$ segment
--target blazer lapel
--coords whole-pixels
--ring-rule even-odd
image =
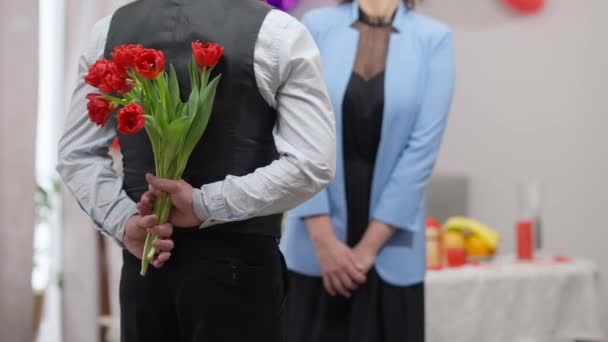
[[[407,122],[415,117],[416,106],[411,104],[417,101],[419,67],[420,63],[416,54],[418,50],[414,45],[407,28],[407,10],[402,3],[395,17],[394,22],[395,32],[391,34],[388,50],[385,73],[385,89],[384,108],[380,142],[376,159],[376,167],[373,175],[370,214],[371,215],[385,185],[389,179],[395,164],[409,135],[409,130],[403,128],[412,126]]]
[[[336,174],[334,182],[331,187],[333,196],[331,197],[337,211],[344,213],[346,212],[346,199],[344,193],[345,186],[344,179],[343,145],[342,122],[343,117],[342,108],[345,93],[350,80],[354,65],[358,46],[359,32],[351,27],[350,18],[346,18],[344,23],[335,26],[323,39],[322,46],[327,46],[327,49],[321,48],[325,78],[334,108],[336,119],[336,145],[337,151],[336,170]],[[345,220],[346,216],[338,215],[340,222],[335,222],[336,234],[339,238],[346,239],[346,231]]]

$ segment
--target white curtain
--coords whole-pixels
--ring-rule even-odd
[[[99,341],[100,322],[99,317],[99,269],[97,239],[98,234],[93,228],[89,219],[83,213],[69,193],[64,191],[57,227],[53,228],[51,235],[51,261],[49,282],[41,335],[38,342],[89,342]],[[53,48],[60,47],[59,52],[54,57],[58,59],[51,72],[51,82],[42,82],[45,97],[54,100],[44,114],[50,118],[38,135],[50,143],[39,145],[39,155],[56,155],[55,147],[76,81],[77,65],[80,54],[87,45],[90,31],[96,21],[109,14],[117,7],[127,2],[126,0],[40,0],[44,30],[41,34]],[[113,301],[112,310],[117,310],[118,294],[117,290],[120,265],[119,251],[114,245],[108,243],[111,297]],[[18,338],[5,341],[27,341],[32,340]],[[12,2],[2,2],[1,7]],[[32,2],[36,4],[37,0],[27,0]]]
[[[37,46],[38,42],[37,21],[38,5],[36,0],[21,0],[19,1],[0,1],[0,45],[2,49],[0,56],[0,122],[0,257],[2,264],[0,272],[0,341],[31,341],[33,336],[32,323],[32,304],[33,300],[31,284],[33,245],[35,174],[34,168],[37,92]]]
[[[71,197],[65,196],[62,216],[63,224],[63,254],[62,263],[64,284],[63,299],[63,342],[99,341],[99,266],[97,243],[97,232],[93,229],[89,220],[82,212]],[[95,22],[104,17],[111,14],[113,10],[130,1],[124,0],[66,0],[65,43],[66,82],[65,95],[68,100],[76,82],[78,58],[88,42],[90,32]],[[114,317],[118,318],[118,282],[121,263],[120,252],[112,242],[106,240],[108,256],[111,306]],[[62,117],[66,114],[61,112]]]

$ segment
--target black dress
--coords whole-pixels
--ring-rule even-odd
[[[340,296],[332,297],[325,291],[321,278],[290,272],[290,288],[288,294],[288,342],[424,342],[424,293],[423,284],[404,287],[390,285],[382,280],[373,268],[367,276],[367,282],[353,292],[350,300]],[[391,24],[379,24],[361,12],[360,20],[352,26],[360,31],[360,38],[357,59],[344,99],[343,108],[343,148],[348,216],[347,244],[354,247],[363,236],[369,221],[369,210],[372,178],[380,138],[384,105],[384,72],[390,36],[394,29]]]

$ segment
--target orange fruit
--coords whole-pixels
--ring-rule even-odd
[[[492,254],[492,250],[479,236],[475,234],[471,234],[465,239],[464,244],[464,248],[466,252],[469,257],[479,257],[488,256]]]
[[[465,241],[464,236],[461,232],[453,231],[447,231],[444,233],[443,244],[444,242],[444,247],[446,250],[463,249],[465,245]]]

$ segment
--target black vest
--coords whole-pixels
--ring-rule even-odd
[[[258,0],[140,0],[127,5],[116,11],[112,18],[105,49],[105,55],[108,59],[114,47],[124,44],[141,44],[145,47],[162,50],[165,54],[167,62],[173,64],[176,69],[180,85],[182,99],[186,99],[190,92],[188,66],[192,54],[191,43],[195,41],[219,43],[226,48],[224,56],[213,72],[222,74],[209,124],[202,139],[192,153],[183,178],[195,188],[224,179],[227,175],[242,176],[271,163],[278,156],[273,137],[273,129],[276,122],[276,111],[265,102],[258,89],[254,72],[254,50],[259,31],[270,7]],[[152,149],[147,134],[143,130],[134,136],[119,135],[124,161],[124,189],[132,200],[137,201],[148,188],[144,176],[147,172],[154,173],[154,163]],[[202,231],[239,232],[253,234],[279,236],[281,215],[273,215],[210,227]]]

